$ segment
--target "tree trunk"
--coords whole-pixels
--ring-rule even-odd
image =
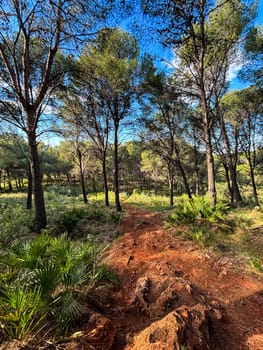
[[[114,122],[114,155],[113,159],[114,163],[114,184],[115,198],[115,202],[116,210],[120,212],[122,209],[120,202],[119,193],[119,166],[118,147],[118,135],[119,123],[116,119]]]
[[[86,190],[85,181],[84,174],[81,166],[80,173],[80,181],[81,189],[82,193],[83,201],[85,204],[88,202]]]
[[[224,145],[226,152],[226,156],[231,179],[232,187],[231,185],[233,195],[233,199],[237,205],[238,207],[242,203],[242,199],[239,188],[237,180],[236,166],[234,166],[234,163],[232,157],[229,140],[227,133],[226,127],[222,115],[220,119],[221,123],[221,128]]]
[[[216,205],[217,198],[216,193],[215,178],[214,161],[212,149],[211,138],[211,131],[210,120],[206,103],[206,98],[204,89],[202,89],[201,92],[201,103],[203,115],[203,120],[204,136],[206,151],[207,173],[208,186],[208,190],[210,197],[211,206],[213,209]]]
[[[173,174],[169,174],[169,183],[170,197],[169,195],[170,199],[170,206],[172,207],[174,204],[174,178]]]
[[[11,179],[11,175],[9,170],[7,167],[6,171],[7,175],[8,183],[9,192],[12,192],[13,191]]]
[[[249,166],[250,170],[251,181],[252,185],[253,193],[255,206],[260,206],[257,192],[257,188],[256,186],[254,170],[251,159],[252,158],[248,157]]]
[[[225,173],[226,179],[229,195],[229,202],[232,206],[234,200],[233,189],[231,185],[229,174],[229,170],[228,166],[224,160],[222,163],[225,170]]]
[[[197,149],[195,144],[194,146],[194,164],[195,180],[195,195],[198,196],[200,195],[200,188],[201,190],[200,182],[199,169],[197,155],[198,154]]]
[[[36,136],[35,132],[28,132],[28,139],[30,159],[31,170],[32,174],[33,190],[34,195],[35,217],[35,227],[36,233],[40,233],[41,229],[45,228],[47,224],[47,220],[45,206],[43,189],[42,182],[42,176],[40,168],[40,164],[37,146]]]
[[[82,194],[84,204],[86,204],[88,202],[86,190],[84,174],[83,168],[82,155],[81,151],[77,148],[76,152],[77,152],[78,161],[79,169],[79,173],[80,183]]]
[[[192,196],[189,184],[182,164],[181,161],[179,150],[177,146],[175,144],[176,160],[175,164],[177,165],[180,172],[182,176],[185,189],[189,199],[192,199]]]
[[[108,184],[107,177],[106,160],[106,154],[103,154],[102,165],[103,180],[104,188],[105,204],[105,206],[109,207],[109,201]]]
[[[33,189],[32,178],[32,174],[30,165],[30,161],[28,164],[27,176],[28,180],[27,197],[26,208],[28,209],[32,209],[32,197]]]

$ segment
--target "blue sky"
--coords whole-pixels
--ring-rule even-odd
[[[259,0],[259,7],[258,16],[256,20],[256,24],[263,24],[263,1],[261,0]]]
[[[238,90],[246,87],[247,85],[248,87],[248,83],[241,82],[238,78],[237,75],[238,71],[240,67],[238,65],[234,66],[233,64],[233,68],[231,72],[229,73],[233,76],[233,80],[232,78],[229,89],[232,90],[236,89]],[[255,21],[255,24],[258,25],[263,25],[263,0],[259,0],[258,15]]]

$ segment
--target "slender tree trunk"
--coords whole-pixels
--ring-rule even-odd
[[[198,152],[197,151],[196,145],[194,145],[194,164],[195,180],[195,195],[198,196],[200,195],[200,187],[201,189],[200,182],[199,169],[197,156]]]
[[[86,189],[85,182],[83,167],[82,156],[81,151],[77,148],[76,152],[77,152],[78,161],[79,169],[79,173],[80,183],[82,194],[84,204],[86,204],[88,202]]]
[[[231,183],[229,175],[229,171],[228,164],[227,165],[225,161],[222,162],[222,163],[225,170],[225,173],[226,179],[229,195],[229,201],[232,206],[234,200],[233,189],[231,185]]]
[[[251,180],[253,192],[255,206],[260,206],[257,190],[255,179],[254,169],[252,163],[251,159],[249,156],[248,158],[250,173]]]
[[[32,178],[32,174],[30,165],[30,161],[28,164],[27,176],[28,180],[27,197],[26,208],[28,209],[32,209],[32,197],[33,189]]]
[[[217,199],[216,191],[215,178],[214,160],[213,156],[211,140],[211,129],[210,120],[206,103],[205,89],[201,89],[201,103],[203,115],[203,120],[204,136],[206,151],[207,173],[208,186],[208,190],[210,197],[211,207],[215,207]]]
[[[169,197],[170,197],[169,199],[171,208],[174,204],[174,176],[173,174],[169,174],[169,187],[170,193]]]
[[[225,124],[222,115],[220,119],[221,121],[221,126],[222,136],[226,153],[227,160],[232,186],[231,186],[233,195],[233,199],[236,203],[238,207],[242,203],[242,199],[239,188],[237,180],[236,166],[234,166],[234,163],[232,157],[229,140]]]
[[[206,128],[205,132],[206,150],[207,169],[208,183],[208,191],[210,195],[211,205],[213,207],[217,206],[216,205],[217,198],[216,193],[215,178],[214,161],[210,139],[210,131]]]
[[[9,170],[7,167],[6,171],[8,182],[9,193],[10,192],[14,191],[13,190],[11,179],[11,175]]]
[[[33,190],[34,195],[35,217],[35,225],[36,233],[40,233],[41,229],[45,228],[47,224],[47,220],[45,206],[44,195],[42,183],[42,176],[40,166],[39,155],[38,155],[36,135],[35,132],[28,132],[28,139],[30,159],[31,170],[32,174]]]
[[[88,202],[86,190],[85,181],[84,174],[82,168],[80,170],[80,181],[81,189],[82,193],[83,201],[85,204]]]
[[[102,165],[103,180],[104,188],[105,204],[105,206],[109,207],[109,196],[107,176],[106,161],[106,154],[103,154]]]
[[[191,198],[192,200],[192,196],[189,184],[182,164],[181,161],[179,150],[177,146],[175,145],[176,158],[176,162],[175,164],[177,165],[180,172],[182,176],[185,189],[187,194],[190,200]]]
[[[119,122],[120,121],[116,120],[114,122],[114,155],[113,159],[114,163],[114,184],[115,198],[115,202],[116,210],[120,212],[122,209],[120,202],[119,193],[119,165],[118,146],[118,136]]]

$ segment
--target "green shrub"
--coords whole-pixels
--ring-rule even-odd
[[[18,243],[13,245],[5,251],[5,259],[4,263],[8,270],[9,281],[6,277],[5,282],[10,285],[11,290],[15,290],[16,285],[21,286],[21,290],[26,294],[32,291],[38,291],[41,301],[45,307],[47,317],[51,318],[57,329],[64,332],[68,329],[69,325],[81,316],[84,308],[78,300],[78,293],[79,287],[84,286],[93,287],[96,282],[109,281],[115,282],[116,278],[113,272],[105,265],[101,263],[102,256],[104,248],[100,246],[93,240],[83,243],[74,242],[64,236],[55,237],[51,237],[43,233],[31,241]],[[5,310],[10,310],[14,308],[10,299],[6,298]],[[9,328],[12,329],[12,325],[11,318],[6,318],[5,328],[7,333]],[[37,310],[33,309],[23,311],[34,318]],[[25,336],[32,330],[28,325],[26,333],[22,329],[20,338]],[[1,295],[7,294],[3,286],[0,290]],[[7,315],[4,311],[2,315]]]
[[[52,233],[56,235],[67,232],[70,236],[81,221],[85,224],[88,221],[93,222],[118,224],[121,218],[121,214],[110,208],[105,208],[102,204],[98,203],[87,204],[85,205],[81,203],[77,205],[72,208],[68,208],[66,204],[64,205],[60,205],[60,207],[49,207],[47,211],[48,215],[49,229]]]
[[[207,225],[203,225],[199,224],[201,225],[192,225],[190,229],[187,232],[186,237],[191,240],[195,242],[199,245],[203,247],[206,247],[211,239],[213,238],[212,228]]]
[[[86,216],[87,216],[87,213],[85,209],[81,208],[74,208],[70,210],[63,213],[60,219],[60,230],[61,228],[62,232],[66,232],[70,234],[73,230],[78,222]]]
[[[228,204],[221,202],[217,203],[216,207],[211,207],[210,202],[206,198],[202,196],[203,197],[193,197],[193,199],[181,202],[175,205],[175,207],[172,212],[168,217],[167,222],[173,225],[176,225],[180,223],[187,224],[191,224],[199,220],[205,219],[206,221],[216,222],[223,219],[229,208]]]
[[[0,248],[1,246],[5,247],[15,241],[27,236],[32,232],[33,228],[33,216],[32,212],[23,208],[21,204],[13,205],[9,203],[0,204]]]
[[[8,285],[0,290],[0,322],[4,332],[11,339],[15,338],[20,340],[24,338],[42,325],[46,313],[44,304],[41,297],[41,291],[39,287],[32,288],[32,289],[23,283],[17,281],[15,285]]]
[[[254,268],[258,270],[259,272],[263,272],[263,267],[261,263],[259,258],[255,257],[253,258],[252,258],[251,262]]]
[[[186,224],[194,223],[197,218],[197,216],[190,203],[184,202],[177,204],[170,215],[168,216],[167,221],[169,223],[173,225],[180,224],[178,223]]]

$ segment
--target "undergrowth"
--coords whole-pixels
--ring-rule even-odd
[[[41,234],[36,237],[34,231],[34,212],[24,209],[25,197],[1,196],[0,213],[0,322],[1,332],[8,338],[24,339],[29,335],[45,332],[54,335],[67,334],[71,327],[86,311],[82,293],[87,293],[108,281],[117,282],[116,276],[102,261],[106,247],[102,242],[108,241],[99,238],[103,227],[107,228],[107,234],[113,234],[113,230],[121,220],[121,215],[111,208],[106,208],[99,202],[93,202],[86,205],[76,196],[56,194],[53,190],[46,194],[46,204],[48,220],[48,226]],[[90,235],[90,226],[94,229]]]
[[[167,218],[166,222],[166,226],[171,227],[175,227],[177,234],[181,235],[186,239],[193,241],[201,247],[212,247],[224,254],[229,252],[242,256],[247,257],[252,267],[262,273],[263,249],[263,243],[261,238],[262,232],[263,212],[259,209],[247,209],[243,208],[235,209],[230,209],[226,203],[220,201],[215,208],[211,208],[210,204],[207,198],[203,197],[194,197],[193,200],[182,200],[175,205],[175,207]]]
[[[0,285],[0,320],[3,331],[10,338],[22,339],[45,325],[59,333],[65,333],[69,328],[85,311],[85,307],[80,301],[81,286],[86,286],[86,290],[94,287],[96,283],[106,281],[117,282],[116,276],[102,261],[104,249],[93,240],[88,241],[84,243],[74,242],[65,236],[53,237],[43,233],[29,241],[15,243],[3,251],[1,268],[2,274]]]

